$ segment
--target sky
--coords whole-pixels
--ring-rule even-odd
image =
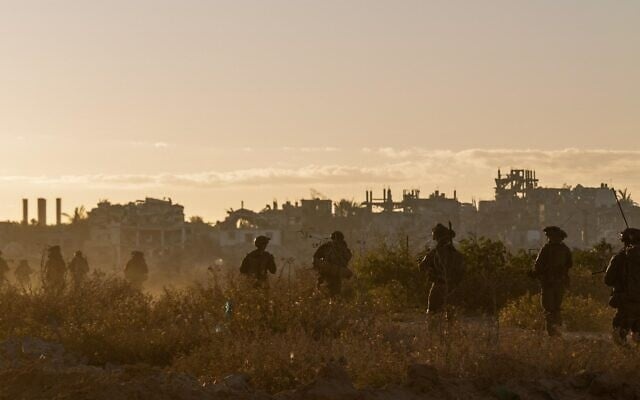
[[[640,182],[635,175],[640,163],[640,2],[579,0],[501,1],[248,0],[0,1],[0,220],[20,220],[22,197],[32,199],[31,215],[35,216],[35,199],[62,197],[66,213],[81,204],[91,209],[99,199],[126,202],[150,196],[169,197],[185,206],[186,215],[199,215],[213,222],[242,205],[259,210],[267,203],[308,198],[313,190],[335,199],[364,200],[364,190],[420,188],[425,195],[436,189],[450,194],[456,189],[461,200],[490,199],[496,169],[535,168],[543,186],[598,185],[602,182],[640,193]]]

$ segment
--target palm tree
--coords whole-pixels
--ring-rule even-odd
[[[339,217],[346,217],[355,215],[357,209],[359,208],[357,203],[352,200],[342,199],[338,203],[334,203],[335,211],[335,215]]]
[[[622,189],[624,190],[619,190],[617,191],[620,199],[620,203],[624,205],[634,205],[635,203],[632,198],[630,193],[627,188]]]
[[[87,214],[86,210],[84,206],[74,207],[74,211],[72,215],[66,214],[68,213],[63,213],[63,214],[69,221],[69,223],[73,225],[78,224],[87,219]]]

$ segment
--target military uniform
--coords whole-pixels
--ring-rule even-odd
[[[318,247],[313,257],[313,266],[318,272],[318,286],[326,285],[331,296],[338,296],[341,292],[342,284],[342,280],[350,278],[352,273],[347,266],[352,257],[352,253],[344,239],[344,235],[341,232],[337,231],[331,234],[331,241],[325,243]]]
[[[543,246],[537,257],[532,275],[540,281],[541,285],[541,304],[544,311],[545,319],[545,326],[549,335],[558,335],[557,327],[562,324],[561,309],[563,299],[565,291],[569,283],[569,277],[568,272],[572,265],[572,256],[571,251],[563,242],[567,235],[564,231],[557,227],[548,227],[544,230],[549,239],[548,243]]]
[[[629,332],[632,332],[636,335],[640,334],[640,230],[630,228],[621,233],[625,247],[611,259],[607,268],[604,279],[606,285],[612,287],[612,294],[609,305],[617,310],[612,322],[613,332],[613,339],[618,343],[624,343]]]
[[[44,266],[44,286],[45,290],[58,293],[64,290],[65,285],[66,265],[62,256],[60,247],[58,246],[49,247],[47,260]]]
[[[8,273],[10,269],[7,262],[6,261],[2,256],[2,252],[0,252],[0,285],[8,281],[7,277],[7,273]]]
[[[420,263],[419,267],[422,272],[426,273],[431,285],[428,296],[428,303],[427,314],[432,315],[438,314],[445,311],[448,300],[448,296],[455,288],[461,279],[464,272],[464,265],[462,256],[455,248],[452,241],[455,236],[455,232],[441,224],[437,224],[432,231],[433,238],[437,243],[435,248],[429,251]]]
[[[89,265],[87,260],[81,252],[77,251],[73,258],[70,262],[68,267],[74,286],[80,286],[86,278],[89,272]]]
[[[245,275],[255,280],[255,286],[261,286],[268,284],[268,273],[275,274],[276,270],[276,266],[274,256],[265,250],[270,239],[265,236],[259,236],[254,242],[256,249],[246,255],[242,262],[240,270],[241,274]]]
[[[148,267],[144,257],[143,253],[139,251],[133,251],[131,259],[127,263],[124,271],[125,279],[130,282],[132,286],[141,291],[143,283],[147,280],[148,276]]]
[[[22,286],[25,287],[29,286],[31,279],[31,275],[33,272],[32,268],[28,264],[27,260],[21,260],[14,273],[17,283]]]

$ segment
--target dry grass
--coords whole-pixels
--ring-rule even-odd
[[[295,387],[312,379],[320,367],[330,359],[344,359],[351,375],[357,384],[378,386],[403,380],[407,366],[412,363],[428,363],[451,375],[492,381],[572,374],[584,369],[606,370],[637,379],[639,374],[634,367],[640,360],[636,352],[618,348],[606,340],[595,338],[548,339],[541,332],[505,327],[498,332],[490,319],[461,317],[430,330],[419,312],[407,312],[398,318],[398,297],[393,282],[382,287],[366,288],[360,281],[353,281],[345,288],[346,296],[338,301],[330,301],[325,294],[316,290],[314,276],[300,272],[291,286],[284,280],[273,281],[269,290],[256,290],[247,287],[235,276],[211,276],[208,282],[182,289],[167,289],[153,297],[135,291],[120,279],[95,274],[81,289],[55,296],[39,291],[28,293],[10,287],[0,292],[0,340],[18,336],[33,336],[61,343],[69,350],[84,357],[92,364],[118,363],[125,364],[143,363],[191,373],[205,381],[213,381],[233,372],[247,372],[257,387],[272,392]],[[503,325],[531,328],[539,323],[539,309],[533,295],[506,306],[502,313]],[[570,300],[567,307],[568,321],[574,321],[577,327],[601,330],[601,322],[589,326],[594,311],[603,308],[589,300]],[[606,321],[610,314],[596,314],[597,321]]]
[[[584,297],[576,295],[567,295],[563,302],[563,320],[567,330],[571,332],[594,332],[605,333],[611,331],[611,321],[615,312],[605,304],[590,297]],[[540,294],[528,294],[511,302],[500,311],[500,319],[502,323],[508,326],[526,329],[541,329],[544,324],[544,318],[540,311]]]

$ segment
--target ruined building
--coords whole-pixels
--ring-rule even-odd
[[[116,265],[123,265],[133,249],[143,251],[150,258],[175,249],[183,248],[186,243],[186,224],[183,206],[173,203],[171,199],[164,200],[149,198],[126,204],[112,204],[107,201],[102,201],[94,208],[88,212],[87,219],[89,234],[88,240],[84,244],[85,251],[91,254],[97,259],[113,260]]]
[[[477,234],[503,240],[511,247],[520,248],[537,248],[542,240],[541,229],[548,225],[559,225],[569,234],[567,241],[573,247],[590,247],[602,239],[612,242],[617,242],[617,235],[625,226],[617,205],[613,189],[603,183],[599,187],[569,186],[555,188],[539,186],[535,171],[521,170],[512,170],[504,176],[499,170],[495,183],[495,200],[479,202],[478,215]],[[623,209],[630,221],[640,221],[640,210],[623,191],[620,195]]]
[[[495,196],[493,200],[465,203],[458,200],[455,190],[450,198],[437,190],[424,198],[418,189],[404,190],[401,197],[396,198],[390,188],[383,189],[379,198],[367,189],[363,203],[355,203],[344,200],[337,203],[318,198],[293,204],[289,203],[278,209],[277,203],[258,212],[243,209],[230,213],[228,219],[216,225],[223,250],[248,249],[256,235],[263,234],[273,238],[272,245],[293,248],[301,246],[308,249],[327,237],[333,229],[343,230],[354,247],[363,251],[381,241],[396,242],[406,239],[414,250],[430,241],[430,229],[437,223],[451,224],[458,234],[457,239],[473,236],[502,240],[511,249],[539,249],[545,240],[542,230],[547,225],[559,225],[568,232],[567,244],[574,247],[589,248],[602,239],[615,243],[624,225],[612,188],[603,183],[599,187],[569,186],[557,188],[540,186],[535,170],[513,169],[504,175],[499,169],[495,182]],[[636,206],[625,192],[620,195],[621,205],[630,222],[640,221],[640,207]]]
[[[131,251],[138,250],[144,251],[150,262],[178,253],[187,248],[195,252],[194,245],[213,247],[212,228],[203,222],[186,222],[183,206],[173,203],[171,199],[148,199],[122,204],[113,204],[108,201],[102,201],[85,214],[81,213],[70,217],[70,223],[62,224],[61,200],[56,200],[56,225],[48,225],[46,219],[46,201],[41,198],[38,202],[38,220],[28,221],[28,200],[23,201],[23,223],[4,222],[0,224],[0,249],[9,250],[10,257],[29,259],[32,264],[40,264],[42,254],[47,246],[60,245],[66,258],[70,258],[75,250],[81,250],[89,256],[92,266],[99,267],[108,270],[120,270],[127,261]]]
[[[412,252],[417,252],[431,242],[430,230],[437,223],[451,224],[458,234],[456,240],[471,236],[481,236],[501,240],[511,249],[537,249],[545,242],[541,229],[548,225],[560,225],[569,235],[567,242],[571,247],[588,248],[603,239],[614,243],[624,224],[612,189],[604,183],[597,187],[567,186],[556,188],[542,186],[534,170],[514,169],[505,174],[499,171],[494,181],[495,196],[492,200],[469,203],[460,202],[455,191],[449,197],[437,190],[424,197],[418,189],[405,190],[397,197],[389,188],[384,188],[377,197],[373,191],[367,190],[361,203],[345,200],[334,202],[320,196],[280,205],[275,201],[259,211],[244,209],[230,210],[226,218],[212,225],[200,220],[186,221],[183,207],[169,199],[147,199],[123,204],[113,204],[104,200],[85,215],[77,212],[66,225],[62,223],[62,201],[56,199],[55,225],[47,224],[46,200],[38,199],[37,219],[29,220],[28,200],[24,200],[22,222],[0,222],[0,248],[11,258],[27,258],[37,266],[46,245],[61,245],[68,258],[77,248],[86,252],[93,264],[107,269],[120,270],[133,250],[144,250],[151,264],[169,261],[174,264],[186,263],[176,257],[193,256],[190,263],[219,261],[234,266],[253,246],[253,240],[261,234],[271,238],[271,249],[280,259],[293,258],[303,263],[309,260],[315,248],[329,237],[333,230],[343,230],[353,250],[360,253],[383,242],[408,244]],[[619,195],[621,205],[631,225],[640,223],[640,209],[623,190]]]

